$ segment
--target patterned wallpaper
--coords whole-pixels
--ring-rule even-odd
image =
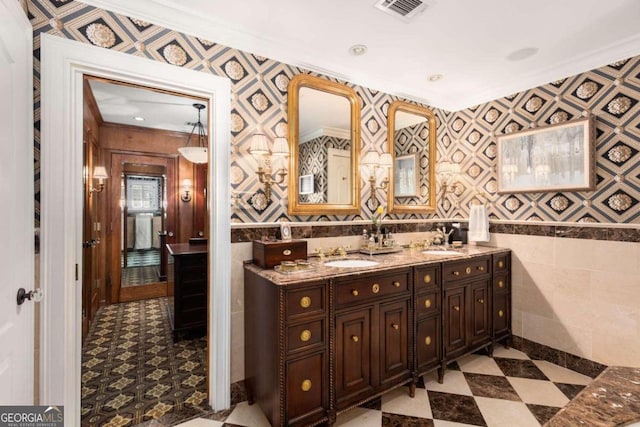
[[[489,194],[491,217],[500,219],[631,223],[640,220],[640,104],[640,57],[636,57],[455,113],[434,109],[437,118],[438,158],[460,162],[465,176],[455,195],[450,193],[438,204],[437,217],[467,217],[469,202],[479,190]],[[70,0],[28,0],[28,15],[34,28],[34,100],[35,134],[36,223],[39,219],[40,73],[39,54],[41,32],[229,78],[232,86],[230,192],[239,201],[232,205],[231,221],[237,223],[271,222],[286,218],[292,221],[341,220],[359,219],[360,215],[287,217],[287,186],[274,186],[271,200],[266,200],[255,173],[256,165],[248,150],[251,136],[259,127],[271,137],[287,135],[287,85],[292,76],[305,70],[107,11]],[[594,192],[497,195],[495,177],[496,135],[579,117],[587,111],[597,117],[597,188]],[[361,106],[361,149],[381,151],[386,144],[386,117],[388,105],[398,97],[347,82],[359,95]],[[370,205],[368,182],[361,177],[362,217],[369,218],[374,207]],[[400,219],[434,217],[408,214],[395,216]],[[382,201],[387,195],[377,189],[377,198]]]
[[[299,157],[300,161],[299,168],[299,175],[303,175],[314,174],[314,193],[307,195],[299,195],[299,201],[303,203],[323,203],[328,201],[328,149],[333,148],[343,150],[351,150],[351,140],[324,135],[302,143],[299,147]]]
[[[396,158],[408,155],[415,154],[418,168],[423,170],[428,169],[429,161],[429,152],[428,148],[429,134],[428,120],[415,125],[405,127],[395,131],[394,136],[394,153]],[[417,176],[417,183],[416,188],[418,197],[411,197],[395,198],[394,204],[417,205],[429,204],[429,173],[419,173]],[[396,184],[400,177],[394,177]]]

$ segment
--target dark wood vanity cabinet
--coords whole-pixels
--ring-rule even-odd
[[[410,384],[409,393],[413,395],[417,378],[438,368],[441,382],[448,363],[467,354],[511,337],[510,254],[507,250],[489,254],[380,270],[296,281],[290,279],[279,281],[283,276],[249,264],[245,265],[245,382],[250,404],[258,403],[273,427],[334,424],[337,414],[403,384]]]

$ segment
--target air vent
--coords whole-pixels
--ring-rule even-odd
[[[374,5],[378,9],[386,13],[401,19],[406,22],[410,21],[410,19],[424,11],[429,6],[425,1],[417,0],[381,0]]]

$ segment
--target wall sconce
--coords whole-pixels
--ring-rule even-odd
[[[192,184],[191,180],[187,178],[188,179],[183,179],[182,183],[183,191],[181,194],[181,200],[184,202],[189,202],[193,199],[192,198],[191,192]]]
[[[108,177],[105,166],[95,166],[93,172],[92,179],[98,179],[98,187],[90,187],[89,192],[91,194],[95,192],[96,193],[102,192],[104,189],[104,179],[107,179]]]
[[[367,167],[370,174],[368,179],[371,189],[371,194],[370,198],[377,207],[378,202],[375,196],[375,190],[379,189],[386,190],[388,186],[389,182],[388,170],[392,167],[393,163],[391,153],[385,153],[379,154],[373,150],[365,154],[361,162],[361,165]],[[386,169],[386,174],[379,185],[376,185],[378,172],[378,169]]]
[[[441,182],[441,193],[443,197],[447,192],[455,192],[457,185],[457,180],[461,170],[459,163],[448,162],[440,162],[437,167],[437,173],[440,178]]]
[[[268,138],[263,134],[253,134],[249,151],[251,155],[255,158],[258,163],[258,168],[257,173],[260,183],[264,184],[264,192],[267,199],[271,199],[271,188],[272,184],[282,184],[287,174],[287,170],[285,166],[278,168],[275,164],[276,159],[272,157],[289,157],[289,147],[287,139],[283,137],[275,137],[273,144],[273,149],[269,150]],[[276,169],[274,173],[273,169],[274,165]]]

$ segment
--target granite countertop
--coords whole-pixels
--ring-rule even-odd
[[[605,427],[624,426],[635,421],[640,421],[640,368],[620,367],[609,367],[583,390],[566,406],[562,409],[546,423],[544,427],[559,427],[574,426]]]
[[[324,279],[330,276],[334,277],[383,271],[396,268],[447,261],[468,259],[474,257],[509,251],[509,249],[483,246],[465,246],[454,250],[462,255],[437,255],[423,254],[424,249],[404,249],[397,253],[369,255],[358,253],[350,253],[344,257],[337,256],[325,257],[324,262],[328,262],[333,260],[346,259],[372,260],[380,263],[374,266],[366,267],[329,267],[320,262],[319,257],[309,257],[310,267],[308,271],[300,271],[293,274],[284,274],[271,269],[263,269],[253,264],[247,263],[245,267],[277,285],[283,285]]]

